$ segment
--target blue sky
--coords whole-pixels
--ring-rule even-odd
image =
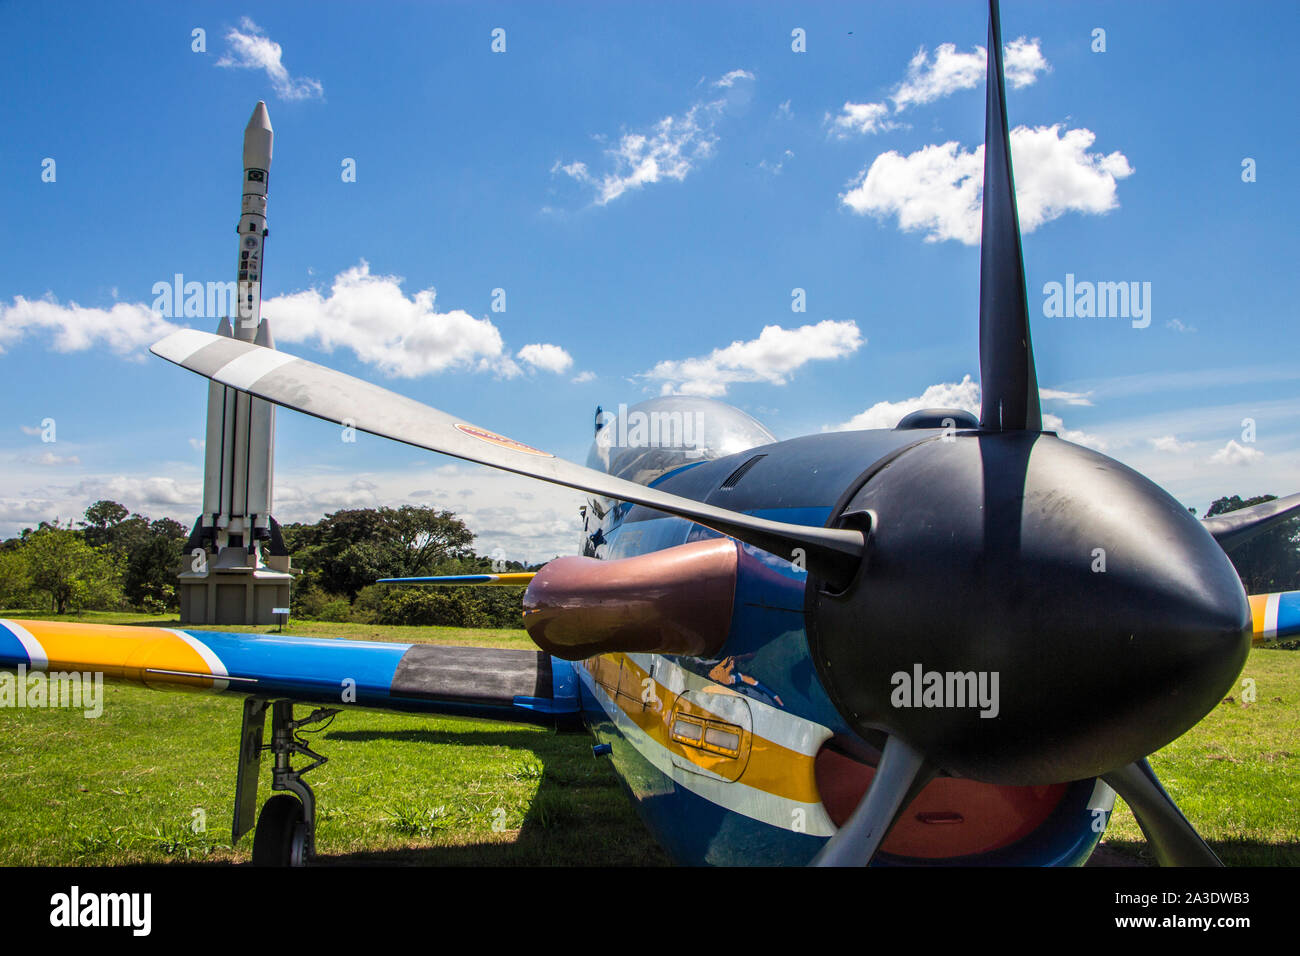
[[[781,438],[847,425],[889,425],[921,399],[974,403],[977,361],[978,185],[986,15],[982,4],[559,3],[551,4],[75,4],[2,4],[0,210],[10,238],[0,275],[0,535],[47,518],[72,518],[99,496],[190,523],[199,508],[205,390],[200,380],[146,353],[168,323],[212,329],[218,318],[154,315],[156,282],[233,280],[243,128],[256,101],[265,98],[275,130],[264,307],[281,346],[572,459],[585,460],[593,411],[676,389],[713,395],[749,411]],[[1037,370],[1062,433],[1133,465],[1198,510],[1219,494],[1300,491],[1300,366],[1294,358],[1297,183],[1293,41],[1300,19],[1295,4],[1004,3],[1002,29],[1019,72],[1008,99],[1023,223]],[[278,424],[276,514],[307,521],[338,507],[416,502],[463,512],[482,548],[536,560],[573,548],[577,495],[366,437],[345,445],[333,426],[281,412]],[[1149,321],[1044,315],[1045,283],[1134,282],[1149,292]],[[41,441],[45,418],[55,420],[56,442]],[[793,290],[803,289],[807,311],[792,312]],[[493,29],[504,29],[505,52],[492,52]],[[356,182],[343,182],[343,160],[355,160]],[[205,30],[205,51],[192,51],[194,28]],[[493,289],[505,289],[505,311],[493,311]]]

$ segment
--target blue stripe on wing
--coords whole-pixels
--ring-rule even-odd
[[[484,574],[474,574],[470,575],[457,575],[391,578],[378,579],[376,583],[421,584],[444,584],[448,585],[461,584],[483,584],[490,583],[496,579],[496,575]]]

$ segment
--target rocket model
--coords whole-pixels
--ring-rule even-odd
[[[201,546],[217,553],[217,570],[264,566],[264,552],[284,554],[276,523],[271,517],[274,443],[274,410],[272,404],[214,383],[209,388],[202,513],[191,537],[190,547]],[[236,316],[221,319],[216,333],[274,348],[269,322],[260,316],[269,172],[272,156],[273,132],[265,104],[259,101],[245,130],[243,146],[243,194],[238,228],[239,248]]]

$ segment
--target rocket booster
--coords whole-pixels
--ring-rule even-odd
[[[274,446],[274,408],[269,403],[213,382],[210,386],[206,435],[202,526],[214,547],[240,546],[249,549],[270,537]],[[269,172],[272,157],[273,133],[265,103],[259,101],[246,127],[243,144],[243,179],[241,213],[237,228],[239,241],[237,315],[220,321],[217,333],[274,348],[268,321],[260,319]]]

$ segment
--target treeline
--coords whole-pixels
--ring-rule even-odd
[[[41,522],[36,529],[24,529],[20,535],[0,542],[0,608],[42,609],[57,614],[89,609],[102,610],[134,609],[159,614],[178,609],[177,572],[187,532],[181,524],[169,518],[154,520],[131,512],[118,502],[102,500],[90,506],[79,523]]]
[[[342,510],[311,524],[295,523],[281,529],[297,574],[292,590],[292,617],[380,625],[439,625],[465,627],[522,627],[521,603],[523,588],[438,588],[373,584],[378,578],[484,573],[494,570],[494,561],[472,551],[473,533],[451,511],[407,506],[396,508]],[[152,613],[179,612],[177,577],[189,532],[173,519],[151,520],[113,501],[101,500],[90,506],[80,522],[44,522],[0,543],[0,608],[25,609],[58,615],[81,610],[136,610]],[[495,571],[530,571],[518,561],[496,561]]]
[[[464,627],[520,627],[522,588],[440,588],[374,584],[380,578],[536,570],[516,561],[495,561],[472,551],[473,533],[451,511],[422,507],[341,510],[310,524],[298,523],[283,526],[283,536],[298,573],[292,591],[292,615],[297,618],[379,625],[438,625]],[[78,523],[44,522],[0,543],[0,608],[33,610],[57,615],[80,610],[136,610],[153,613],[178,612],[177,574],[188,535],[184,526],[169,518],[151,520],[111,500],[92,504]],[[1300,518],[1294,518],[1237,548],[1229,555],[1249,594],[1300,589]],[[1213,516],[1273,499],[1272,495],[1246,499],[1230,495],[1213,501],[1205,516]]]
[[[294,583],[293,612],[300,618],[382,625],[435,625],[465,627],[522,627],[522,587],[435,587],[374,584],[380,578],[534,570],[519,562],[498,560],[476,554],[470,546],[475,535],[451,511],[420,507],[339,510],[314,523],[284,525],[283,536],[296,568],[302,571]]]

